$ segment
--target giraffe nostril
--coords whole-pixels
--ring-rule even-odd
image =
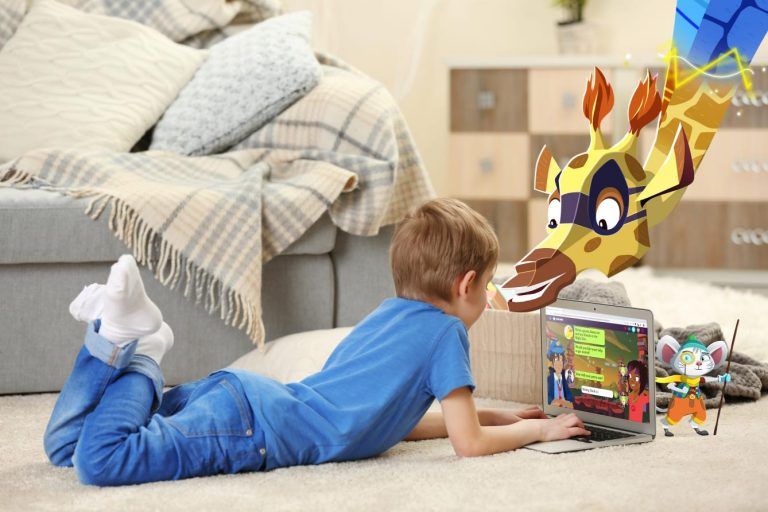
[[[516,273],[533,272],[536,268],[536,261],[520,261],[515,267]]]

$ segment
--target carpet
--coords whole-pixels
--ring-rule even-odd
[[[768,400],[734,405],[724,408],[718,436],[698,437],[685,424],[678,427],[674,438],[659,437],[650,444],[609,448],[553,456],[526,450],[464,460],[454,455],[448,439],[401,443],[377,458],[362,461],[280,469],[271,472],[219,476],[115,488],[99,488],[80,485],[72,468],[55,468],[48,463],[42,450],[42,437],[56,394],[0,397],[0,511],[43,510],[116,511],[263,510],[272,512],[292,510],[344,511],[349,510],[571,510],[608,511],[656,510],[677,504],[683,510],[768,510],[764,466],[768,456],[765,427],[768,416]],[[480,406],[507,406],[512,404],[480,399]]]
[[[165,512],[187,510],[353,510],[569,510],[612,511],[653,510],[670,507],[687,510],[768,510],[764,465],[768,457],[768,442],[765,438],[768,421],[768,400],[731,404],[723,409],[718,436],[698,437],[685,425],[676,426],[674,438],[659,437],[650,444],[608,448],[561,455],[550,455],[524,450],[465,460],[455,456],[448,439],[401,443],[377,458],[362,461],[280,469],[271,472],[220,476],[116,488],[82,487],[72,469],[50,466],[42,449],[42,435],[57,395],[0,396],[0,510],[121,510],[159,510]],[[768,297],[668,277],[658,278],[648,269],[631,269],[614,278],[624,283],[633,305],[652,309],[660,322],[667,327],[714,321],[720,323],[729,343],[736,317],[741,317],[737,350],[768,361],[768,344],[765,340],[764,317],[768,307]],[[514,407],[511,403],[478,398],[479,407]],[[707,425],[712,430],[715,412],[711,410]],[[585,277],[605,279],[589,272]]]

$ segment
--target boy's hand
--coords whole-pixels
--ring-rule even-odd
[[[565,439],[576,436],[587,436],[591,434],[585,427],[581,419],[573,413],[569,414],[562,414],[553,419],[540,420],[540,441],[552,441]]]
[[[510,411],[514,414],[520,419],[548,419],[547,415],[543,412],[541,408],[537,406],[531,406],[527,408],[514,411]]]
[[[499,410],[498,415],[499,422],[496,424],[501,425],[511,424],[524,419],[547,419],[547,417],[539,407],[535,406],[532,406],[525,409],[513,410]]]
[[[481,425],[488,426],[496,426],[509,425],[525,419],[546,419],[547,417],[539,407],[532,406],[525,409],[516,410],[495,408],[491,409],[482,409],[478,410],[478,415]]]

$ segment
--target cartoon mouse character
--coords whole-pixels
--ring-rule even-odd
[[[726,341],[716,341],[707,347],[694,336],[689,336],[682,346],[671,336],[665,335],[657,342],[656,353],[658,359],[670,365],[678,375],[656,378],[656,383],[667,383],[667,387],[672,391],[673,397],[666,415],[661,421],[666,436],[673,436],[670,427],[680,421],[683,417],[691,415],[690,425],[698,435],[708,435],[707,431],[701,428],[706,419],[706,410],[699,386],[705,382],[728,382],[732,379],[728,373],[717,377],[706,377],[704,376],[723,364],[727,357],[728,349]]]

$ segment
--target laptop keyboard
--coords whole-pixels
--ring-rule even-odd
[[[634,434],[625,433],[613,430],[604,429],[596,426],[589,425],[585,427],[591,432],[591,436],[581,436],[571,438],[574,440],[584,442],[602,442],[631,436]]]

